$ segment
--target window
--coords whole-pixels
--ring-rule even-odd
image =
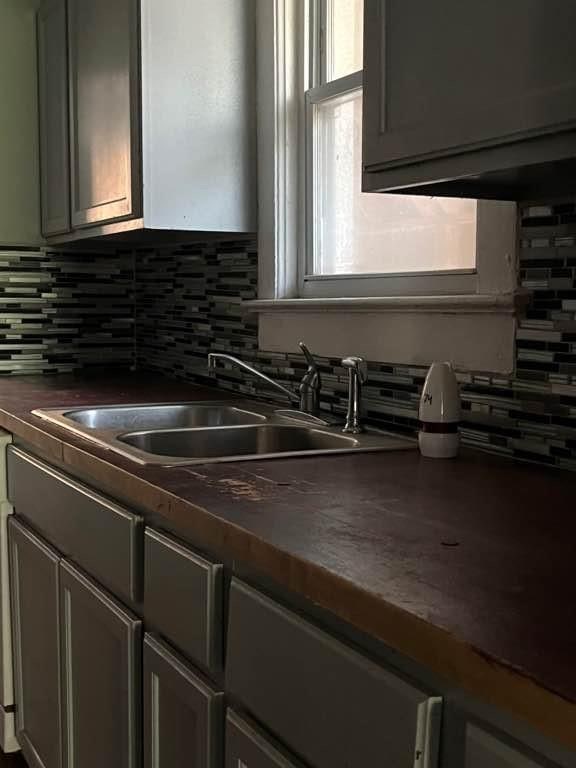
[[[513,367],[517,277],[516,205],[509,203],[361,192],[363,0],[257,0],[259,251],[259,298],[247,308],[260,313],[259,336],[262,349],[281,352],[296,350],[298,338],[305,338],[318,354],[334,357],[353,353],[384,362],[424,365],[434,360],[450,360],[462,369],[508,373]]]
[[[429,281],[420,279],[424,275],[434,274],[472,276],[476,267],[477,204],[475,200],[361,193],[362,147],[362,55],[363,0],[317,0],[308,4],[302,55],[305,60],[308,45],[308,66],[305,73],[305,117],[303,141],[306,159],[305,204],[301,224],[304,234],[300,251],[299,292],[301,296],[370,295],[392,293],[419,293],[429,290]],[[444,281],[443,291],[461,291],[465,279]]]

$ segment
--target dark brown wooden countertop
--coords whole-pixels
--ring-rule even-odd
[[[189,532],[209,551],[248,564],[277,583],[426,666],[450,682],[524,720],[563,745],[576,749],[576,475],[466,451],[454,461],[425,460],[416,452],[329,456],[173,468],[143,467],[30,415],[32,409],[90,404],[152,402],[214,398],[214,391],[157,377],[137,375],[86,380],[60,376],[7,378],[0,381],[0,425],[31,445],[38,454],[63,466],[115,497],[162,517],[175,530]]]

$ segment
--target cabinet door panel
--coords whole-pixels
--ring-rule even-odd
[[[137,768],[139,764],[141,730],[140,705],[141,679],[141,622],[133,616],[68,562],[64,561],[60,565],[63,689],[65,728],[64,749],[64,765],[68,768]]]
[[[59,613],[58,609],[59,555],[37,536],[12,517],[8,522],[9,534],[14,640],[16,722],[18,739],[30,768],[61,768],[60,678],[59,653]]]
[[[547,133],[576,123],[576,50],[569,37],[558,32],[576,27],[576,4],[557,0],[488,0],[482,3],[463,3],[458,0],[367,0],[365,24],[364,164],[367,168],[477,148]]]
[[[220,768],[223,712],[223,694],[214,690],[164,644],[152,636],[146,635],[144,647],[144,700],[145,768]]]
[[[466,734],[466,759],[465,768],[542,768],[542,764],[535,762],[483,730],[468,724]]]
[[[253,727],[231,710],[228,710],[226,720],[226,768],[297,768],[297,764],[291,759],[284,755]]]
[[[45,0],[40,7],[37,18],[40,145],[42,233],[47,236],[69,231],[70,221],[69,157],[68,114],[66,10],[66,0]]]
[[[138,136],[139,112],[136,94],[139,82],[137,58],[137,8],[134,0],[69,0],[70,97],[72,224],[79,227],[136,215],[136,189],[138,173]]]

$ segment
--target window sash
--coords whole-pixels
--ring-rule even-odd
[[[357,90],[362,87],[363,73],[360,71],[326,84],[309,89],[305,95],[305,191],[305,209],[303,215],[303,252],[299,267],[300,288],[301,292],[307,279],[318,277],[313,274],[315,250],[316,233],[314,228],[317,186],[315,181],[318,177],[318,172],[314,150],[315,132],[314,127],[316,106],[323,102]]]

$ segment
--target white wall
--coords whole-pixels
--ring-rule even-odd
[[[0,245],[37,244],[41,241],[40,233],[37,94],[35,23],[36,0],[0,0]]]

